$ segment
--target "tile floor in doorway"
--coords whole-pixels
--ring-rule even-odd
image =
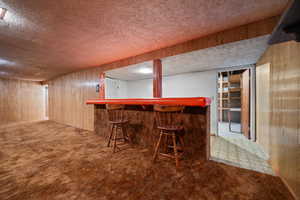
[[[271,168],[267,161],[268,160],[268,156],[264,151],[258,144],[247,139],[240,133],[234,133],[229,131],[228,127],[228,123],[219,123],[219,136],[211,136],[211,151],[212,159],[216,161],[247,169],[248,169],[264,173],[274,175],[274,173]],[[239,129],[240,124],[233,124],[233,129]]]

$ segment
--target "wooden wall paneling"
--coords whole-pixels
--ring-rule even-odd
[[[269,123],[270,117],[269,119],[270,109],[270,76],[270,63],[268,63],[261,65],[257,65],[256,70],[256,108],[257,112],[256,119],[256,133],[257,143],[259,143],[269,155],[270,151],[270,142]]]
[[[184,157],[195,155],[200,159],[209,159],[210,154],[208,146],[210,137],[210,123],[209,106],[203,107],[196,106],[192,107],[189,106],[185,108],[183,115],[183,125],[185,128],[184,132],[186,133],[184,140],[185,140],[185,152]],[[152,151],[153,151],[158,138],[159,134],[154,118],[153,106],[151,105],[146,106],[145,109],[140,106],[131,105],[131,108],[126,109],[124,113],[130,122],[126,128],[127,132],[131,139],[134,144],[138,144],[144,147],[148,147]],[[104,105],[95,105],[95,133],[104,137],[107,138],[109,137],[109,126],[107,126],[107,113]]]
[[[34,121],[41,120],[45,119],[45,103],[44,99],[45,99],[44,87],[40,83],[36,82],[18,80],[6,79],[0,79],[0,125],[8,125],[14,123],[18,123],[28,121]]]
[[[90,69],[92,70],[83,71],[70,74],[64,76],[54,80],[48,81],[49,93],[49,119],[72,126],[89,130],[94,130],[94,110],[92,105],[85,105],[86,99],[99,98],[98,94],[96,91],[96,87],[99,82],[99,74],[102,72],[98,69]]]
[[[258,65],[270,63],[270,91],[269,96],[270,100],[269,125],[269,135],[270,147],[269,151],[271,156],[270,161],[273,168],[284,180],[297,198],[300,199],[300,148],[299,138],[300,136],[300,69],[300,44],[295,42],[287,42],[285,43],[277,44],[270,47],[265,53],[259,61]],[[263,97],[258,96],[258,100]],[[258,115],[262,112],[258,110]]]

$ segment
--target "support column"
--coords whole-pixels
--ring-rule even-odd
[[[100,75],[99,88],[99,98],[101,99],[105,99],[105,73],[101,73]]]
[[[161,98],[162,96],[162,63],[160,59],[157,59],[153,60],[153,97],[156,98]]]

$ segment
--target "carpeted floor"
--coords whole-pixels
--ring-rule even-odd
[[[282,183],[279,178],[210,161],[206,162],[201,160],[184,160],[180,172],[176,173],[174,163],[162,160],[152,165],[151,160],[152,153],[147,150],[136,147],[129,147],[113,155],[110,148],[106,148],[106,141],[92,132],[82,130],[50,121],[37,122],[8,127],[0,128],[0,199],[41,200],[63,199],[71,200],[76,199],[80,200],[101,199],[105,200],[114,199],[146,200],[153,199],[173,200],[177,199],[214,200],[248,200],[252,199],[263,200],[275,199],[282,200],[292,199],[288,191]]]

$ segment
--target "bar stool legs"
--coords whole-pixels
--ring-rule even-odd
[[[176,166],[178,169],[179,165],[179,159],[177,149],[176,140],[176,136],[174,132],[172,135],[173,142],[173,146],[175,158]]]
[[[109,139],[107,146],[108,147],[110,147],[110,143],[112,138],[114,129],[114,125],[112,125],[111,128]]]
[[[155,162],[157,157],[158,152],[161,142],[161,141],[163,134],[161,130],[160,132],[159,139],[156,145],[154,154],[153,158],[153,162]]]
[[[116,130],[114,134],[114,140],[113,138],[114,142],[113,149],[113,153],[115,153],[117,146],[116,142],[117,140],[117,127],[114,129]]]
[[[117,144],[117,140],[123,140],[123,141],[125,144],[128,140],[127,131],[126,133],[126,128],[123,126],[126,124],[112,124],[112,126],[108,142],[107,147],[110,147],[111,142],[113,142],[113,153],[115,153],[117,148],[118,150],[119,148]],[[118,129],[123,133],[119,134],[120,135],[122,136],[118,137],[118,131],[119,133]]]
[[[161,130],[160,132],[159,139],[156,145],[155,150],[153,157],[153,162],[155,162],[157,158],[158,154],[159,155],[175,159],[176,167],[177,168],[179,168],[180,165],[179,158],[180,160],[180,156],[178,150],[180,148],[183,154],[184,147],[183,136],[179,135],[177,135],[175,131],[174,131],[170,133],[166,133]],[[163,135],[165,138],[165,142],[168,142],[168,137],[171,137],[173,145],[172,146],[168,146],[166,143],[167,147],[170,147],[173,149],[173,155],[168,154],[168,152],[164,153],[160,153],[159,150],[159,149],[162,144],[162,139]],[[177,145],[177,137],[179,140],[180,146]]]
[[[121,126],[122,134],[123,134],[124,142],[129,142],[129,136],[128,136],[126,128],[123,126]]]

